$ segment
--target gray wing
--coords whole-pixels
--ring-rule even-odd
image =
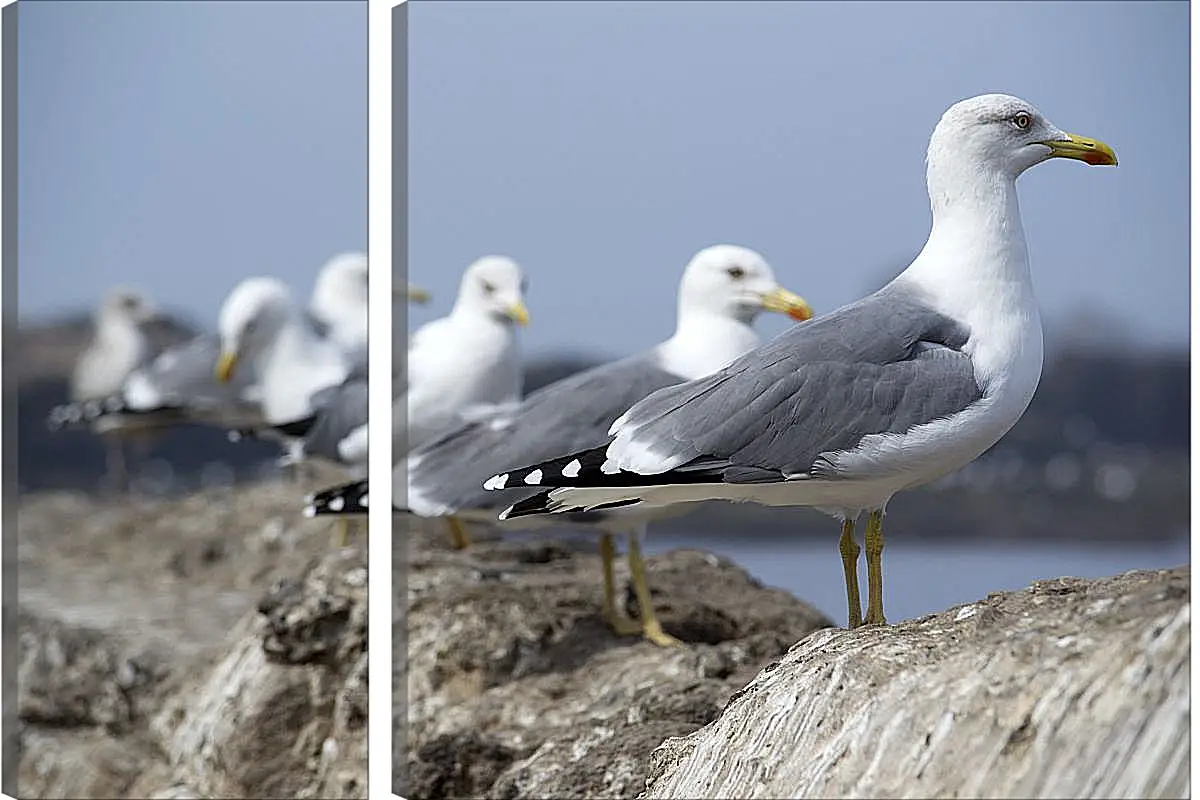
[[[305,455],[316,456],[337,462],[342,460],[338,445],[350,434],[368,423],[368,383],[362,375],[349,378],[341,384],[321,390],[312,396],[311,402],[315,410],[315,422],[303,438],[303,448]]]
[[[164,351],[142,370],[148,385],[153,387],[160,396],[163,405],[179,405],[199,410],[233,409],[254,406],[253,394],[256,377],[250,364],[240,364],[232,379],[223,385],[216,379],[215,367],[220,354],[220,337],[210,334],[197,337],[186,343]]]
[[[507,486],[519,485],[536,469],[540,486],[605,486],[692,482],[746,482],[777,481],[788,475],[809,474],[825,478],[838,477],[826,454],[852,449],[870,434],[903,433],[919,425],[954,414],[983,397],[970,358],[962,351],[970,331],[962,324],[933,310],[905,286],[894,283],[873,295],[816,320],[797,325],[711,376],[660,390],[633,406],[626,415],[626,426],[632,426],[636,442],[661,457],[664,466],[652,476],[602,470],[609,439],[592,450],[507,471]],[[563,467],[573,461],[572,476],[562,476]]]
[[[413,491],[435,503],[458,510],[490,508],[512,502],[513,492],[501,498],[483,489],[482,484],[490,475],[514,464],[526,464],[605,444],[610,424],[636,402],[657,389],[681,382],[679,377],[659,367],[653,355],[646,353],[586,370],[552,383],[529,395],[513,413],[460,426],[417,451],[408,460],[408,470],[398,469],[396,474],[407,474],[409,486],[396,486],[397,492]],[[398,503],[406,495],[397,493]]]
[[[69,403],[52,409],[47,421],[52,429],[83,424],[96,424],[99,430],[161,427],[185,423],[197,423],[233,428],[253,428],[264,424],[256,395],[255,378],[250,364],[241,364],[230,383],[222,384],[216,379],[215,368],[220,350],[219,338],[214,335],[204,335],[159,353],[153,360],[132,372],[125,381],[120,392],[105,399]]]
[[[151,360],[167,350],[184,345],[196,337],[199,333],[193,326],[169,316],[156,316],[138,324],[138,328],[145,337],[147,344],[147,361]]]
[[[970,358],[960,350],[970,336],[966,326],[931,309],[902,285],[892,284],[874,295],[817,320],[793,328],[710,377],[655,393],[629,411],[628,423],[638,428],[636,439],[683,467],[721,473],[723,480],[778,480],[779,474],[820,473],[826,465],[820,455],[852,448],[869,434],[902,433],[927,422],[956,413],[982,397]]]

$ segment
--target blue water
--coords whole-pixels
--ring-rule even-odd
[[[1189,542],[1183,538],[1164,542],[1083,545],[1078,542],[1039,544],[1028,542],[956,545],[948,542],[907,541],[898,535],[887,541],[884,556],[885,612],[892,623],[982,599],[991,591],[1022,589],[1034,581],[1069,576],[1091,578],[1110,576],[1127,570],[1176,567],[1190,562]],[[836,525],[827,541],[783,537],[746,542],[714,537],[665,535],[648,537],[644,550],[655,553],[683,547],[704,548],[734,561],[766,585],[781,588],[818,607],[838,624],[846,623],[846,603]],[[866,585],[864,558],[860,557],[860,581],[865,609]]]

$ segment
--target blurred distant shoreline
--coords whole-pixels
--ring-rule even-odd
[[[976,462],[929,487],[896,496],[889,506],[889,515],[903,526],[906,538],[1075,541],[1166,541],[1188,536],[1190,521],[1190,361],[1186,348],[1145,350],[1099,347],[1077,340],[1073,347],[1048,354],[1041,383],[1028,411],[1004,439]],[[17,477],[22,492],[65,490],[95,492],[104,467],[104,453],[97,439],[86,431],[47,431],[45,412],[66,399],[67,374],[91,332],[86,314],[18,328],[13,356],[17,369],[18,450]],[[214,484],[278,478],[275,447],[260,442],[229,443],[221,430],[187,426],[167,431],[151,443],[140,490],[163,498]],[[660,524],[663,534],[690,532],[702,536],[735,536],[746,543],[788,535],[828,537],[830,520],[813,511],[712,503],[701,512]],[[577,353],[536,356],[527,365],[526,392],[601,362],[598,358]],[[167,319],[159,334],[170,342],[186,338],[197,330],[188,320]]]

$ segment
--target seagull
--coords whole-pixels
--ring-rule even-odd
[[[368,335],[368,287],[369,275],[367,254],[359,252],[347,252],[335,256],[324,265],[318,274],[310,300],[308,312],[325,338],[340,347],[352,361],[366,362]]]
[[[339,384],[349,376],[352,366],[345,352],[334,343],[321,337],[294,303],[287,286],[275,278],[257,277],[243,279],[223,302],[217,336],[203,335],[163,352],[128,375],[116,392],[98,400],[70,403],[51,410],[48,421],[51,428],[82,424],[127,429],[145,429],[192,423],[212,425],[233,430],[279,431],[277,438],[287,441],[299,437],[288,426],[308,419],[315,410],[310,398],[322,389]]]
[[[397,461],[406,457],[409,452],[464,421],[488,418],[515,406],[523,392],[520,353],[515,326],[528,324],[530,317],[523,298],[528,284],[520,265],[508,256],[490,255],[476,260],[465,270],[454,307],[448,315],[425,324],[412,335],[406,355],[407,368],[393,364],[393,454]],[[304,512],[307,517],[335,513],[347,518],[366,514],[366,491],[348,501],[339,485],[309,495]],[[367,429],[364,424],[340,447],[365,453]],[[454,546],[460,550],[468,545],[465,532],[457,522],[449,525]],[[334,507],[325,512],[326,504],[319,498],[329,498]]]
[[[157,310],[143,293],[128,287],[116,287],[108,292],[102,300],[94,316],[93,337],[77,361],[69,385],[70,397],[74,404],[101,401],[117,391],[133,372],[147,362],[152,354],[150,344],[142,326],[157,317]],[[104,439],[107,455],[107,471],[115,486],[124,482],[126,475],[123,447],[115,429],[98,426],[94,430]]]
[[[189,423],[208,424],[229,429],[231,439],[255,438],[260,427],[290,423],[295,420],[270,420],[264,414],[260,403],[262,390],[252,364],[245,365],[225,381],[219,381],[213,367],[221,356],[221,335],[208,332],[166,349],[125,376],[121,381],[107,384],[105,394],[52,408],[46,421],[51,429],[79,425],[95,425],[102,428],[153,428]],[[326,358],[335,357],[327,345],[340,349],[350,368],[365,367],[365,335],[366,303],[362,288],[365,284],[366,256],[352,253],[333,258],[321,271],[306,311],[290,314],[291,339],[319,345]],[[236,287],[229,297],[245,291],[243,282]],[[326,335],[340,330],[340,340]]]
[[[711,373],[760,343],[752,325],[762,310],[787,314],[802,322],[813,315],[803,298],[779,286],[769,264],[755,251],[731,245],[716,245],[700,251],[688,263],[678,287],[676,332],[669,339],[644,352],[568,376],[530,394],[518,407],[464,424],[411,454],[393,473],[393,505],[407,501],[405,509],[426,518],[444,518],[453,526],[457,520],[495,524],[500,498],[482,489],[481,481],[495,469],[517,461],[529,461],[603,443],[610,423],[632,404],[654,390]],[[640,633],[657,644],[675,643],[656,619],[646,586],[639,539],[648,519],[598,513],[569,521],[601,529],[600,551],[603,558],[605,595],[604,618],[618,634]],[[612,565],[614,533],[629,533],[629,561],[642,612],[640,624],[617,613]],[[311,514],[362,512],[370,496],[366,480],[345,484],[314,497]],[[504,528],[535,527],[540,519],[522,518]]]
[[[313,412],[312,398],[315,393],[344,381],[350,374],[351,365],[345,353],[333,342],[319,336],[301,316],[286,285],[274,277],[251,277],[240,282],[223,303],[218,320],[220,351],[214,369],[216,380],[223,384],[229,383],[243,362],[250,367],[255,377],[263,417],[267,425],[276,426],[305,418]]]
[[[524,298],[528,283],[518,262],[503,256],[486,256],[472,263],[464,272],[456,301],[450,313],[419,328],[412,336],[407,352],[406,405],[407,410],[406,441],[398,457],[429,441],[433,437],[458,422],[462,414],[518,401],[522,392],[521,356],[515,325],[528,325],[529,317]]]
[[[926,178],[934,223],[925,246],[906,270],[874,294],[792,329],[708,377],[655,392],[626,411],[613,424],[604,444],[501,473],[489,480],[489,487],[531,485],[549,488],[504,510],[500,519],[622,508],[656,509],[711,499],[814,508],[842,521],[840,547],[846,582],[849,627],[884,624],[882,560],[884,512],[893,494],[931,482],[971,462],[997,442],[1025,412],[1039,381],[1043,357],[1042,329],[1031,282],[1028,252],[1018,206],[1016,179],[1028,168],[1054,157],[1095,165],[1117,165],[1116,155],[1107,144],[1060,130],[1030,103],[1009,95],[985,94],[956,103],[943,114],[928,143]],[[868,573],[868,602],[865,619],[860,608],[854,523],[867,512],[865,544]]]

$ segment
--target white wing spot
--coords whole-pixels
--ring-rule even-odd
[[[509,476],[507,472],[499,475],[495,475],[488,479],[484,484],[484,488],[488,490],[497,490],[505,488]]]
[[[369,493],[364,493],[360,501],[361,506],[364,508],[369,508]]]
[[[574,459],[563,468],[562,473],[563,477],[572,478],[577,477],[581,470],[581,463],[579,459]]]
[[[525,476],[524,481],[527,485],[539,485],[542,478],[543,474],[541,469],[536,469]]]
[[[345,502],[344,497],[338,496],[331,499],[328,505],[331,511],[339,512],[344,508]]]
[[[602,474],[610,475],[620,473],[620,468],[616,462],[611,459],[607,458],[606,459],[601,466],[601,470]]]
[[[303,510],[303,516],[310,518],[315,517],[316,513],[315,507],[311,505],[306,505]]]

